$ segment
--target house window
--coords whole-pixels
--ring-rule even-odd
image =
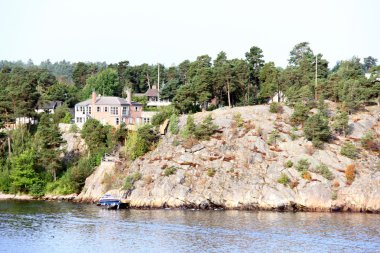
[[[138,111],[138,107],[136,105],[135,110],[136,111]]]
[[[116,125],[119,125],[119,118],[116,118]]]
[[[76,111],[79,111],[79,106],[77,106],[76,109]]]
[[[97,110],[97,112],[100,112],[100,107],[98,105]]]
[[[91,106],[89,106],[88,109],[88,113],[91,114]]]
[[[104,107],[104,112],[108,112],[108,107],[106,107],[108,106]]]
[[[118,107],[111,107],[110,111],[111,113],[111,115],[118,115]]]
[[[133,124],[133,118],[129,118],[129,124]]]
[[[123,115],[127,115],[128,113],[127,114],[128,110],[127,112],[128,107],[123,107],[122,112]]]

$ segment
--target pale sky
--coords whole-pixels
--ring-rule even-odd
[[[168,66],[179,63],[186,59],[193,60],[199,55],[208,54],[214,59],[219,51],[226,51],[228,58],[242,58],[251,46],[258,46],[263,50],[266,61],[274,61],[277,65],[285,67],[291,50],[295,44],[305,41],[309,42],[314,53],[322,53],[330,63],[330,68],[339,60],[349,59],[353,56],[366,57],[370,55],[380,60],[380,1],[376,0],[264,0],[258,1],[250,0],[193,0],[189,1],[173,0],[46,0],[0,0],[0,60],[20,60],[27,61],[30,57],[37,65],[43,60],[49,59],[53,62],[65,59],[72,62],[83,61],[105,61],[109,63],[116,63],[122,60],[129,60],[132,65],[144,63],[153,64],[159,62]]]

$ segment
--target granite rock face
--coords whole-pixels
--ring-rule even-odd
[[[123,177],[137,172],[141,174],[141,179],[135,182],[131,191],[125,192],[120,188],[114,187],[120,196],[124,195],[132,208],[161,208],[165,207],[211,209],[217,208],[234,209],[296,210],[323,211],[359,211],[380,212],[380,169],[378,168],[379,154],[361,149],[360,159],[352,160],[340,154],[340,146],[347,140],[353,141],[360,148],[360,138],[368,129],[379,133],[380,108],[376,107],[369,108],[368,112],[350,116],[351,128],[351,135],[344,137],[338,137],[330,143],[326,144],[323,150],[314,149],[310,142],[304,139],[301,129],[295,130],[288,124],[292,109],[285,107],[282,114],[269,114],[269,107],[264,105],[248,107],[238,107],[230,109],[219,109],[212,112],[194,114],[195,121],[199,122],[205,117],[210,114],[220,130],[207,141],[202,141],[190,147],[182,147],[183,142],[179,136],[165,135],[162,139],[156,149],[139,158],[123,169]],[[87,181],[82,197],[94,200],[106,191],[98,185],[107,168],[100,167]],[[306,159],[310,165],[307,173],[300,173],[297,169],[297,162],[302,159]],[[355,168],[355,179],[352,183],[347,182],[345,171],[348,166]],[[239,112],[245,123],[242,127],[237,127],[233,122],[233,116]],[[324,163],[332,174],[327,180],[317,168]],[[269,142],[270,135],[275,128],[280,135],[273,144]],[[289,180],[286,184],[279,183],[279,178],[285,174]],[[186,116],[182,116],[179,121],[182,127],[186,121]],[[293,161],[293,166],[289,167],[285,166],[286,161]],[[171,174],[165,173],[169,168],[175,172]],[[290,137],[291,133],[299,136],[295,139]]]

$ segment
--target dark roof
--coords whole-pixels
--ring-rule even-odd
[[[40,109],[46,110],[53,109],[54,109],[62,105],[64,103],[61,101],[49,101],[51,102],[46,102],[42,103],[37,107]]]
[[[148,97],[158,97],[158,90],[156,89],[148,89],[146,93],[144,94]]]

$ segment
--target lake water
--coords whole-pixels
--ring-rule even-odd
[[[23,201],[0,201],[0,252],[117,252],[121,251],[126,252],[380,252],[380,214],[319,213],[288,213],[245,211],[206,211],[184,210],[105,210],[93,205],[61,202]]]

